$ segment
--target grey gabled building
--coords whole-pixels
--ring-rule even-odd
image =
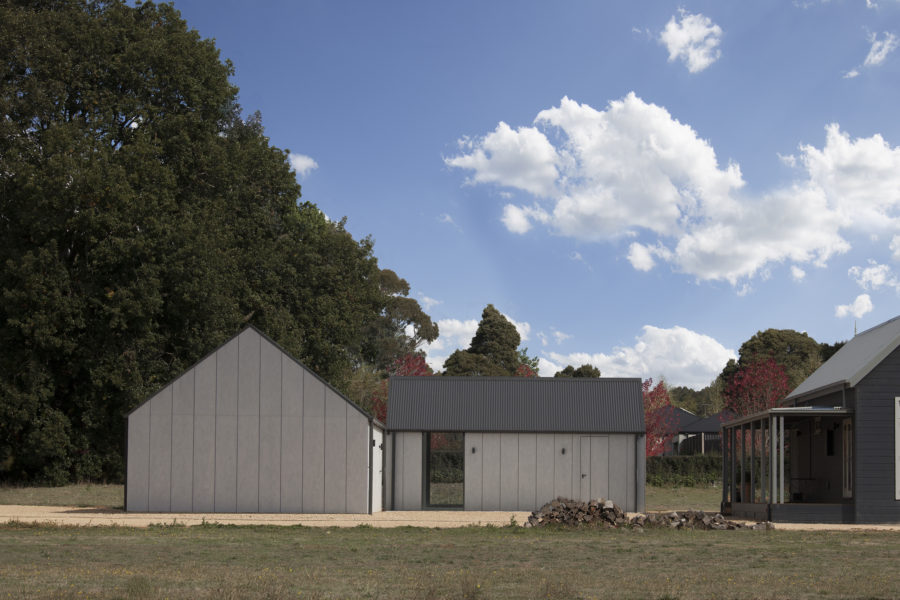
[[[645,439],[640,379],[592,379],[433,377],[392,377],[390,384],[388,429],[283,350],[278,344],[250,325],[167,384],[127,416],[125,510],[143,512],[348,513],[445,508],[476,510],[531,510],[558,496],[580,499],[608,498],[631,512],[644,509]]]
[[[559,496],[584,500],[609,498],[630,512],[644,509],[645,429],[640,379],[595,378],[391,377],[387,424],[390,434],[384,458],[390,466],[385,484],[386,508],[398,510],[420,510],[430,508],[458,508],[468,510],[532,510]]]
[[[126,510],[143,512],[290,513],[364,513],[381,511],[383,426],[251,325],[194,365],[131,412],[127,417]]]
[[[735,516],[779,521],[868,523],[900,523],[900,321],[899,317],[858,334],[788,395],[779,407],[757,414],[733,420],[723,426],[723,510]]]

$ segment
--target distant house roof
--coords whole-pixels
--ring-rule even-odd
[[[705,418],[698,419],[684,427],[681,431],[683,433],[719,433],[721,424],[734,418],[734,413],[726,409],[720,412]]]
[[[643,403],[640,378],[575,378],[457,377],[428,376],[422,377],[390,377],[387,426],[389,430],[411,431],[552,432],[620,433],[644,433]]]
[[[660,411],[665,411],[668,415],[666,420],[673,426],[676,432],[682,432],[689,424],[699,420],[698,416],[680,407],[672,406],[671,405],[658,409]]]
[[[833,387],[846,385],[851,387],[855,386],[878,364],[900,345],[900,316],[856,335],[787,396],[783,402],[788,402]]]

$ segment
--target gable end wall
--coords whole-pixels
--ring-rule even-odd
[[[863,379],[857,387],[854,451],[855,474],[854,491],[857,522],[900,522],[900,501],[895,499],[895,427],[894,398],[900,396],[900,347],[889,355]]]
[[[367,513],[369,509],[369,466],[370,446],[368,418],[332,389],[253,328],[248,328],[173,381],[128,416],[127,495],[126,503],[128,511],[171,512]]]

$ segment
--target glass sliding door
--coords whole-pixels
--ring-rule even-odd
[[[426,504],[431,507],[454,508],[462,508],[464,503],[464,433],[431,432],[427,434],[426,493]]]

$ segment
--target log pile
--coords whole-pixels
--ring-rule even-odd
[[[583,502],[560,497],[546,504],[532,513],[524,524],[524,527],[539,527],[551,525],[577,527],[615,528],[628,527],[636,529],[655,528],[713,530],[760,529],[773,528],[772,524],[764,522],[749,524],[727,520],[720,514],[707,513],[703,511],[688,511],[663,513],[637,514],[629,517],[619,506],[609,500],[602,499]]]

